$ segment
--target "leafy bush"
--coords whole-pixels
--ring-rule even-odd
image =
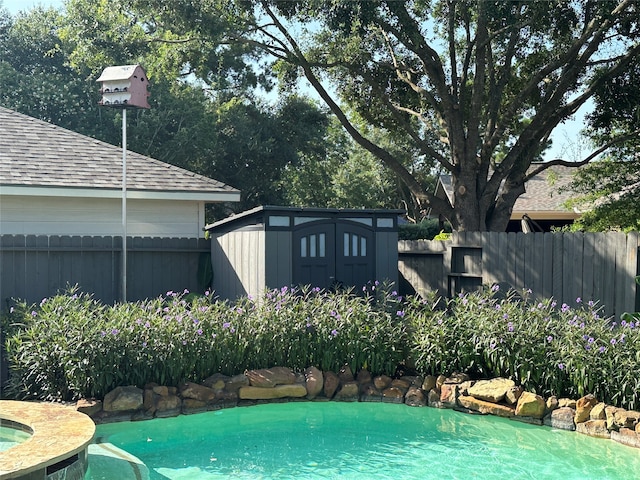
[[[447,301],[432,296],[403,299],[377,283],[370,283],[359,296],[351,292],[329,292],[311,288],[270,290],[259,299],[243,298],[234,303],[169,291],[166,296],[142,302],[105,306],[87,296],[71,292],[44,300],[38,305],[17,305],[5,319],[6,349],[11,369],[10,394],[16,398],[73,399],[83,396],[100,397],[116,386],[154,382],[174,386],[185,380],[200,381],[215,372],[234,374],[250,369],[284,365],[299,371],[311,365],[336,372],[346,362],[356,371],[367,367],[372,373],[392,375],[398,365],[410,358],[420,372],[434,374],[468,371],[474,378],[507,377],[544,396],[555,395],[575,398],[591,392],[601,401],[631,409],[640,409],[640,314],[625,314],[619,323],[600,317],[597,304],[576,299],[575,305],[558,305],[552,299],[536,300],[530,292],[500,291],[498,286],[458,296]]]
[[[187,293],[168,292],[166,296],[142,302],[104,306],[90,297],[72,292],[45,299],[38,305],[17,305],[5,321],[8,332],[6,345],[11,371],[9,390],[13,397],[69,400],[84,396],[101,396],[118,385],[142,385],[152,381],[167,385],[176,385],[185,380],[199,381],[216,372],[234,374],[249,369],[284,365],[299,370],[314,365],[324,370],[336,371],[347,362],[356,370],[367,368],[378,374],[392,374],[397,365],[406,358],[407,337],[397,295],[380,291],[377,285],[371,283],[361,297],[349,292],[327,292],[316,289],[293,290],[288,288],[266,292],[260,299],[244,298],[235,303],[215,301],[211,295],[192,298]]]
[[[558,305],[552,299],[535,300],[528,290],[519,295],[516,291],[500,292],[497,285],[477,293],[462,294],[448,301],[446,310],[436,310],[433,302],[412,299],[407,309],[407,317],[412,321],[413,341],[412,348],[418,370],[436,374],[457,371],[467,372],[476,378],[501,376],[511,378],[529,390],[545,396],[554,395],[576,398],[592,392],[599,400],[631,409],[640,408],[640,375],[637,370],[640,359],[640,318],[627,315],[619,324],[600,316],[598,306],[593,302],[583,303],[581,299],[576,299],[576,305]]]
[[[432,240],[441,232],[451,233],[451,225],[447,222],[443,231],[441,225],[438,219],[425,219],[418,223],[407,223],[398,225],[398,236],[400,240],[412,240],[423,239]]]

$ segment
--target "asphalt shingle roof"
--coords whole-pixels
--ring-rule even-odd
[[[564,203],[576,194],[563,188],[569,184],[572,176],[576,172],[576,167],[568,167],[560,165],[554,165],[535,176],[528,181],[525,186],[526,192],[517,199],[514,206],[514,212],[523,212],[527,213],[536,212],[569,212]],[[440,175],[440,183],[450,202],[453,197],[453,192],[450,175]],[[530,168],[535,168],[539,165],[535,164]]]
[[[0,186],[19,186],[105,189],[120,189],[122,176],[122,148],[68,130],[5,108],[0,107]],[[127,189],[136,191],[177,192],[218,194],[239,194],[238,190],[215,180],[128,150],[127,157]]]

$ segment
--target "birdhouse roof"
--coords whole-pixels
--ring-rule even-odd
[[[96,81],[99,82],[105,82],[123,80],[127,80],[131,78],[136,73],[143,76],[146,81],[146,74],[140,65],[126,65],[122,66],[116,66],[106,67],[103,71],[101,75]]]

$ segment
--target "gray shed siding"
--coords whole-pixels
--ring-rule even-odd
[[[212,239],[213,288],[221,299],[234,299],[245,295],[260,296],[266,289],[279,288],[299,283],[308,283],[325,288],[335,285],[358,286],[369,280],[398,282],[397,217],[401,212],[384,210],[350,210],[278,207],[267,206],[254,209],[215,223],[207,227]],[[318,268],[307,262],[320,260],[329,266],[329,279],[335,279],[334,284],[310,281],[300,268]],[[357,243],[357,247],[351,243],[345,248],[343,237]]]
[[[250,294],[263,291],[266,287],[265,278],[265,231],[257,229],[246,229],[213,236],[211,241],[213,274],[213,288],[217,296],[224,299],[231,299]]]

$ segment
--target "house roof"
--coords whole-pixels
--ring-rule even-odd
[[[0,107],[0,195],[66,196],[120,198],[122,189],[122,148],[91,138],[8,109]],[[127,194],[128,198],[189,200],[206,202],[239,201],[241,192],[234,188],[212,179],[128,150],[127,155]]]
[[[563,206],[575,193],[561,188],[568,185],[577,168],[558,165],[554,165],[545,170],[527,181],[525,186],[526,192],[519,197],[515,202],[511,218],[519,220],[525,214],[534,219],[556,220],[561,219],[576,219],[580,214]],[[453,191],[450,175],[440,175],[436,195],[445,196],[453,205]],[[533,164],[530,169],[537,168],[540,164]]]

